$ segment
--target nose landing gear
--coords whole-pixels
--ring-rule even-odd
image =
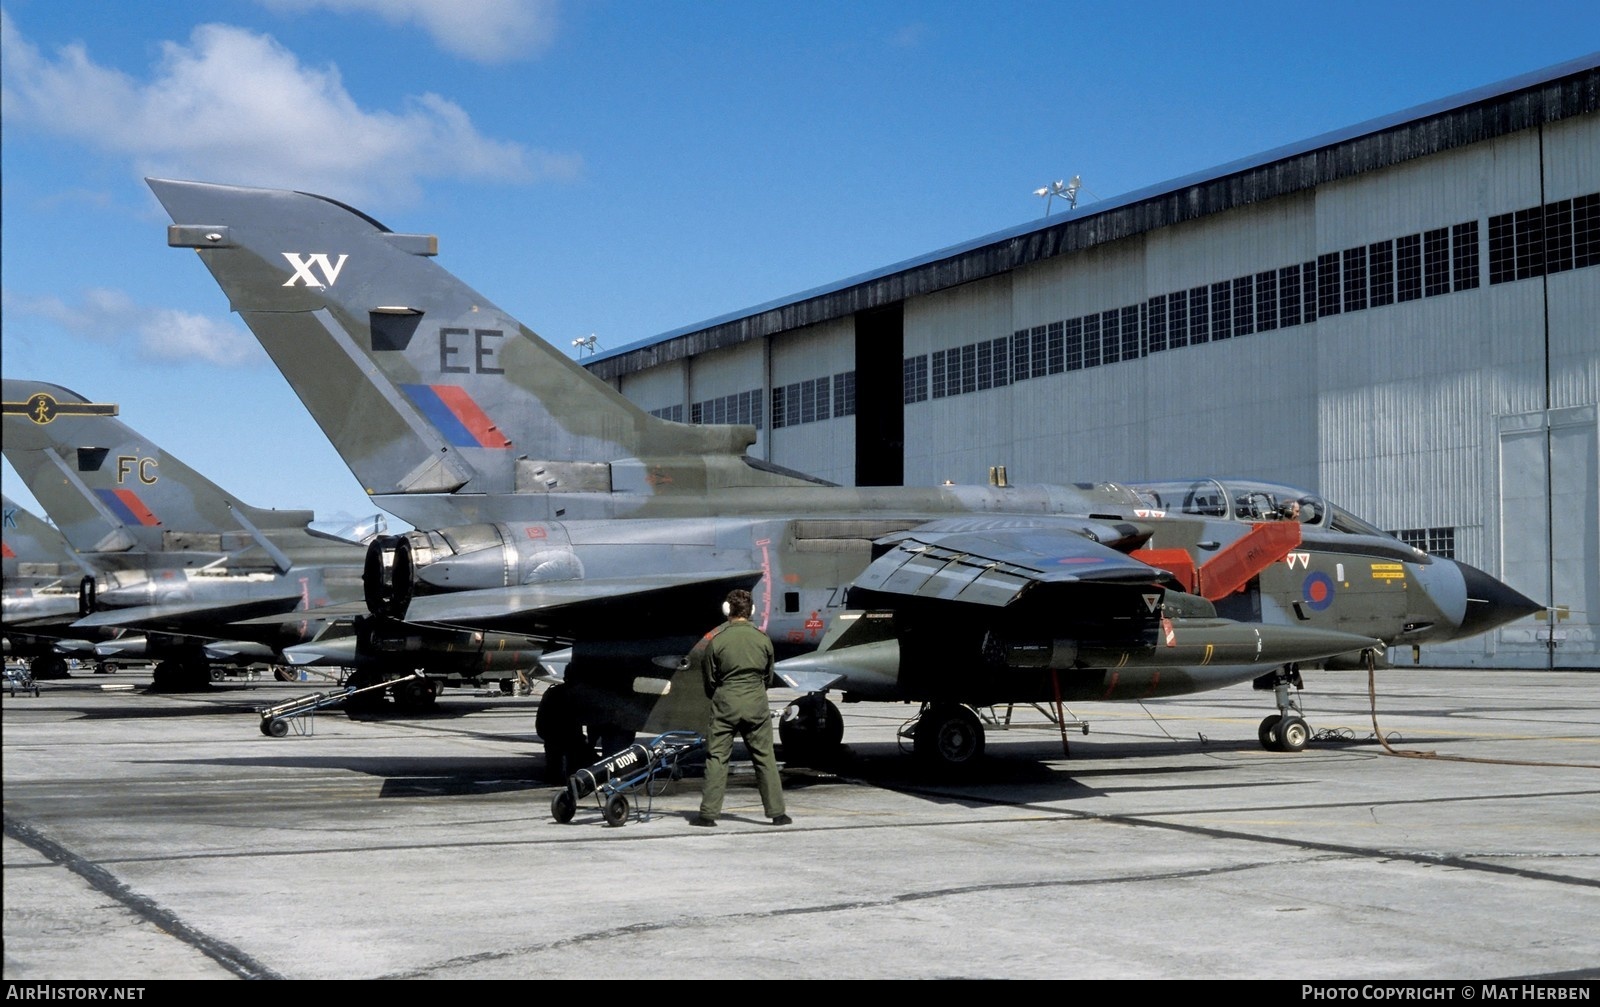
[[[1252,686],[1259,691],[1272,690],[1279,712],[1262,720],[1258,729],[1258,739],[1265,750],[1278,752],[1299,752],[1305,748],[1310,739],[1310,729],[1302,715],[1297,693],[1304,685],[1297,665],[1290,664],[1255,679]]]

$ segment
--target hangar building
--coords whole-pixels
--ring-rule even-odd
[[[590,370],[655,415],[688,422],[753,423],[759,435],[751,454],[843,484],[884,485],[984,481],[991,466],[1004,466],[1009,482],[1133,481],[1211,476],[1259,478],[1309,488],[1421,548],[1479,566],[1553,609],[1482,637],[1392,657],[1434,665],[1600,668],[1600,90],[1600,52],[1564,64],[1030,223],[585,359]]]

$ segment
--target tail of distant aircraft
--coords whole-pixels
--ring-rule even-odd
[[[62,385],[8,378],[3,381],[4,454],[75,550],[84,553],[187,551],[218,556],[261,547],[281,573],[289,567],[288,559],[266,538],[265,532],[304,528],[315,516],[309,511],[277,511],[248,506],[117,419],[117,405],[93,402]]]
[[[3,558],[3,576],[7,587],[17,583],[34,584],[59,582],[66,578],[74,578],[83,570],[78,560],[59,531],[5,495],[3,499],[3,533],[0,537],[0,554]]]
[[[393,233],[368,216],[333,200],[305,193],[152,179],[148,182],[173,219],[168,245],[194,249],[370,495],[383,497],[423,494],[617,494],[700,493],[723,486],[803,485],[804,478],[745,463],[743,452],[756,438],[752,426],[683,425],[652,417],[434,262],[437,242],[433,236]]]

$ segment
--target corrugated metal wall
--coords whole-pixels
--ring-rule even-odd
[[[982,481],[989,465],[1006,465],[1012,482],[1166,478],[1205,474],[1251,476],[1308,486],[1385,528],[1455,529],[1455,557],[1501,576],[1534,598],[1567,607],[1553,663],[1571,668],[1600,666],[1600,456],[1600,266],[1490,283],[1490,218],[1600,191],[1600,115],[1593,112],[1506,134],[1507,117],[1540,118],[1516,99],[1502,108],[1461,112],[1450,143],[1428,130],[1369,138],[1261,171],[1253,180],[1228,177],[1070,230],[1036,232],[967,259],[880,281],[856,300],[904,295],[904,355],[922,357],[1133,305],[1146,326],[1153,298],[1456,225],[1475,225],[1476,286],[1339,312],[1307,322],[1080,370],[1002,381],[998,387],[928,398],[905,406],[905,482]],[[852,369],[853,327],[849,317],[788,329],[771,321],[822,309],[779,308],[703,334],[770,332],[737,347],[692,356],[687,384],[696,398],[747,388],[770,351],[773,388]],[[853,425],[847,417],[766,430],[772,461],[841,482],[852,482]],[[1522,625],[1424,655],[1427,663],[1540,667],[1552,660],[1539,625]],[[648,409],[685,379],[671,364],[627,374],[623,389]],[[1204,216],[1209,194],[1227,194],[1230,208]],[[1084,250],[1045,257],[1049,242]]]

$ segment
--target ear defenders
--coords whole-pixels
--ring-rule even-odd
[[[729,619],[731,616],[731,606],[729,602],[725,601],[721,605],[721,610],[724,617]]]

